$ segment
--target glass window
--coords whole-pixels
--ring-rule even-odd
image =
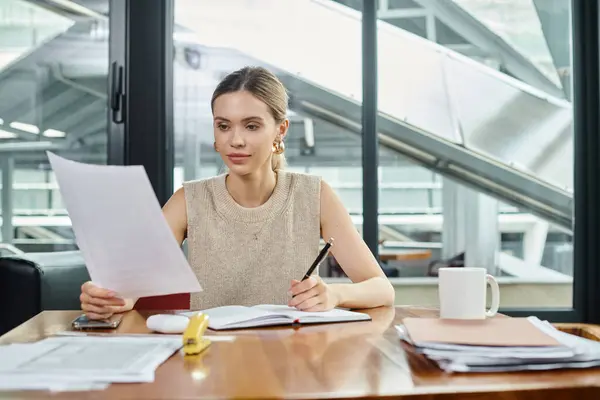
[[[385,20],[389,23],[402,29],[415,34],[422,37],[427,37],[426,18],[424,17],[407,18],[403,17],[404,18],[386,18]]]
[[[73,160],[102,164],[106,163],[107,148],[106,123],[106,83],[108,60],[108,20],[103,14],[108,8],[108,0],[97,2],[93,6],[102,10],[95,13],[90,10],[85,16],[65,13],[58,5],[47,4],[41,7],[32,2],[19,0],[5,0],[0,3],[0,165],[2,179],[1,213],[2,219],[1,242],[26,252],[52,251],[76,249],[69,219],[44,151],[49,150]]]
[[[388,5],[388,9],[407,9],[420,8],[420,7],[417,3],[412,0],[389,0],[387,1]]]
[[[532,186],[541,180],[572,199],[573,141],[572,123],[573,115],[568,79],[561,81],[557,76],[570,77],[571,32],[569,28],[570,1],[538,2],[531,0],[454,0],[465,18],[461,21],[483,27],[479,37],[462,36],[463,44],[454,40],[458,33],[467,31],[449,23],[451,18],[440,17],[448,29],[437,29],[436,44],[405,33],[401,26],[380,26],[378,34],[379,46],[379,106],[381,111],[400,121],[398,128],[408,132],[404,136],[423,140],[438,139],[431,142],[441,145],[452,141],[464,148],[459,159],[449,153],[435,155],[441,161],[464,165],[471,156],[483,161],[486,168],[498,162],[515,177],[525,175]],[[388,263],[386,272],[393,277],[435,277],[428,265],[433,261],[442,262],[466,252],[467,265],[484,267],[499,278],[503,307],[572,307],[573,239],[569,228],[538,217],[523,205],[495,193],[477,177],[481,170],[473,169],[470,174],[446,176],[443,169],[431,171],[421,166],[380,160],[379,227],[384,242],[381,252],[401,253],[429,250],[428,257]],[[405,299],[399,289],[396,300],[401,303],[422,304],[419,298]],[[428,288],[423,286],[423,301],[437,298],[426,293]],[[516,72],[519,68],[531,71],[526,74]],[[480,260],[477,265],[470,264],[473,259]],[[398,153],[406,151],[398,145]]]
[[[521,54],[532,62],[549,78],[558,84],[559,79],[551,51],[556,41],[560,42],[564,48],[562,56],[568,59],[570,55],[569,48],[569,37],[570,5],[568,0],[548,2],[529,0],[510,0],[506,1],[492,0],[453,0],[460,6],[488,28],[516,49]],[[543,22],[550,14],[562,14],[563,18],[556,18],[551,21],[553,25],[551,29],[544,32]]]
[[[399,254],[396,261],[382,262],[389,277],[435,277],[429,263],[446,260],[461,253],[477,254],[481,265],[500,278],[505,307],[572,306],[572,236],[569,228],[553,219],[539,219],[527,203],[518,199],[519,189],[548,188],[565,199],[572,198],[572,106],[569,87],[571,34],[568,25],[570,1],[543,6],[530,0],[518,3],[516,15],[510,15],[516,0],[455,0],[454,9],[462,24],[471,24],[479,29],[464,29],[447,16],[433,15],[435,9],[416,7],[411,1],[379,1],[380,17],[391,24],[378,24],[379,111],[396,124],[379,153],[379,219],[381,252]],[[320,175],[334,187],[353,217],[358,229],[362,230],[362,165],[360,131],[362,90],[361,73],[361,3],[356,1],[260,0],[235,0],[224,2],[177,0],[175,14],[175,98],[176,184],[224,172],[222,162],[214,150],[209,96],[224,75],[245,65],[264,65],[277,74],[290,92],[290,129],[285,148],[290,170]],[[428,168],[411,160],[410,146],[393,145],[409,138],[412,143],[424,143],[421,156],[435,158]],[[512,197],[493,187],[521,179]],[[399,290],[398,303],[420,303],[418,298],[403,299]],[[448,168],[447,162],[466,166],[466,172]],[[533,200],[544,201],[541,190],[531,195]],[[493,180],[479,176],[489,169]],[[293,13],[294,19],[279,18]]]
[[[175,5],[175,25],[187,32],[174,35],[176,53],[174,71],[176,171],[176,175],[187,181],[225,172],[220,157],[213,149],[213,134],[210,98],[219,80],[227,74],[248,65],[266,66],[282,80],[290,96],[289,116],[290,128],[285,141],[285,153],[288,169],[322,176],[337,191],[346,207],[354,214],[362,215],[362,154],[359,127],[351,131],[341,122],[319,111],[330,109],[329,99],[348,101],[361,101],[361,13],[348,6],[331,1],[279,0],[235,0],[220,2],[209,0],[176,0]],[[196,62],[192,65],[184,55],[192,52],[197,53]]]

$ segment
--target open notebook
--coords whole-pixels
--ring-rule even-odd
[[[339,309],[335,309],[324,312],[306,312],[300,311],[292,307],[281,305],[259,305],[251,307],[237,306],[224,306],[201,311],[209,316],[209,328],[215,330],[235,329],[267,326],[301,324],[329,323],[371,320],[371,317],[367,314]],[[198,312],[185,312],[184,315],[191,316]]]

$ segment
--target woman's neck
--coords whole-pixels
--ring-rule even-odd
[[[269,168],[268,170],[260,171],[248,175],[242,176],[231,173],[227,175],[226,182],[226,186],[228,191],[234,200],[242,207],[251,208],[257,207],[265,203],[271,196],[275,188],[277,180],[276,173]]]

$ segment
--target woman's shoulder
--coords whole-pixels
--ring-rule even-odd
[[[319,199],[321,193],[322,177],[318,175],[314,175],[307,173],[291,171],[279,172],[283,175],[278,178],[284,180],[288,193],[296,199],[302,198]]]
[[[216,187],[217,187],[216,183],[219,179],[224,180],[224,175],[217,175],[211,177],[195,179],[193,180],[184,181],[180,190],[182,191],[186,199],[194,202],[199,200],[203,198],[207,198],[210,194],[214,192]]]
[[[296,180],[302,182],[321,182],[322,178],[321,176],[317,175],[295,171],[290,171],[282,170],[278,173],[287,175],[291,180]]]
[[[279,173],[283,175],[284,179],[288,181],[293,187],[302,189],[311,188],[309,187],[320,189],[320,187],[322,180],[321,176],[301,172],[291,171],[280,171]]]
[[[197,188],[204,187],[208,186],[220,179],[224,179],[225,174],[220,174],[222,175],[218,175],[210,177],[201,178],[185,181],[182,183],[182,187],[184,190],[188,190],[193,188]]]

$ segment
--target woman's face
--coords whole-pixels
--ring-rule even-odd
[[[216,149],[220,154],[230,172],[240,175],[246,175],[263,168],[271,169],[271,160],[274,142],[282,140],[290,123],[286,120],[282,123],[277,123],[266,104],[245,90],[231,93],[224,94],[215,99],[213,106],[213,113],[214,133]]]

